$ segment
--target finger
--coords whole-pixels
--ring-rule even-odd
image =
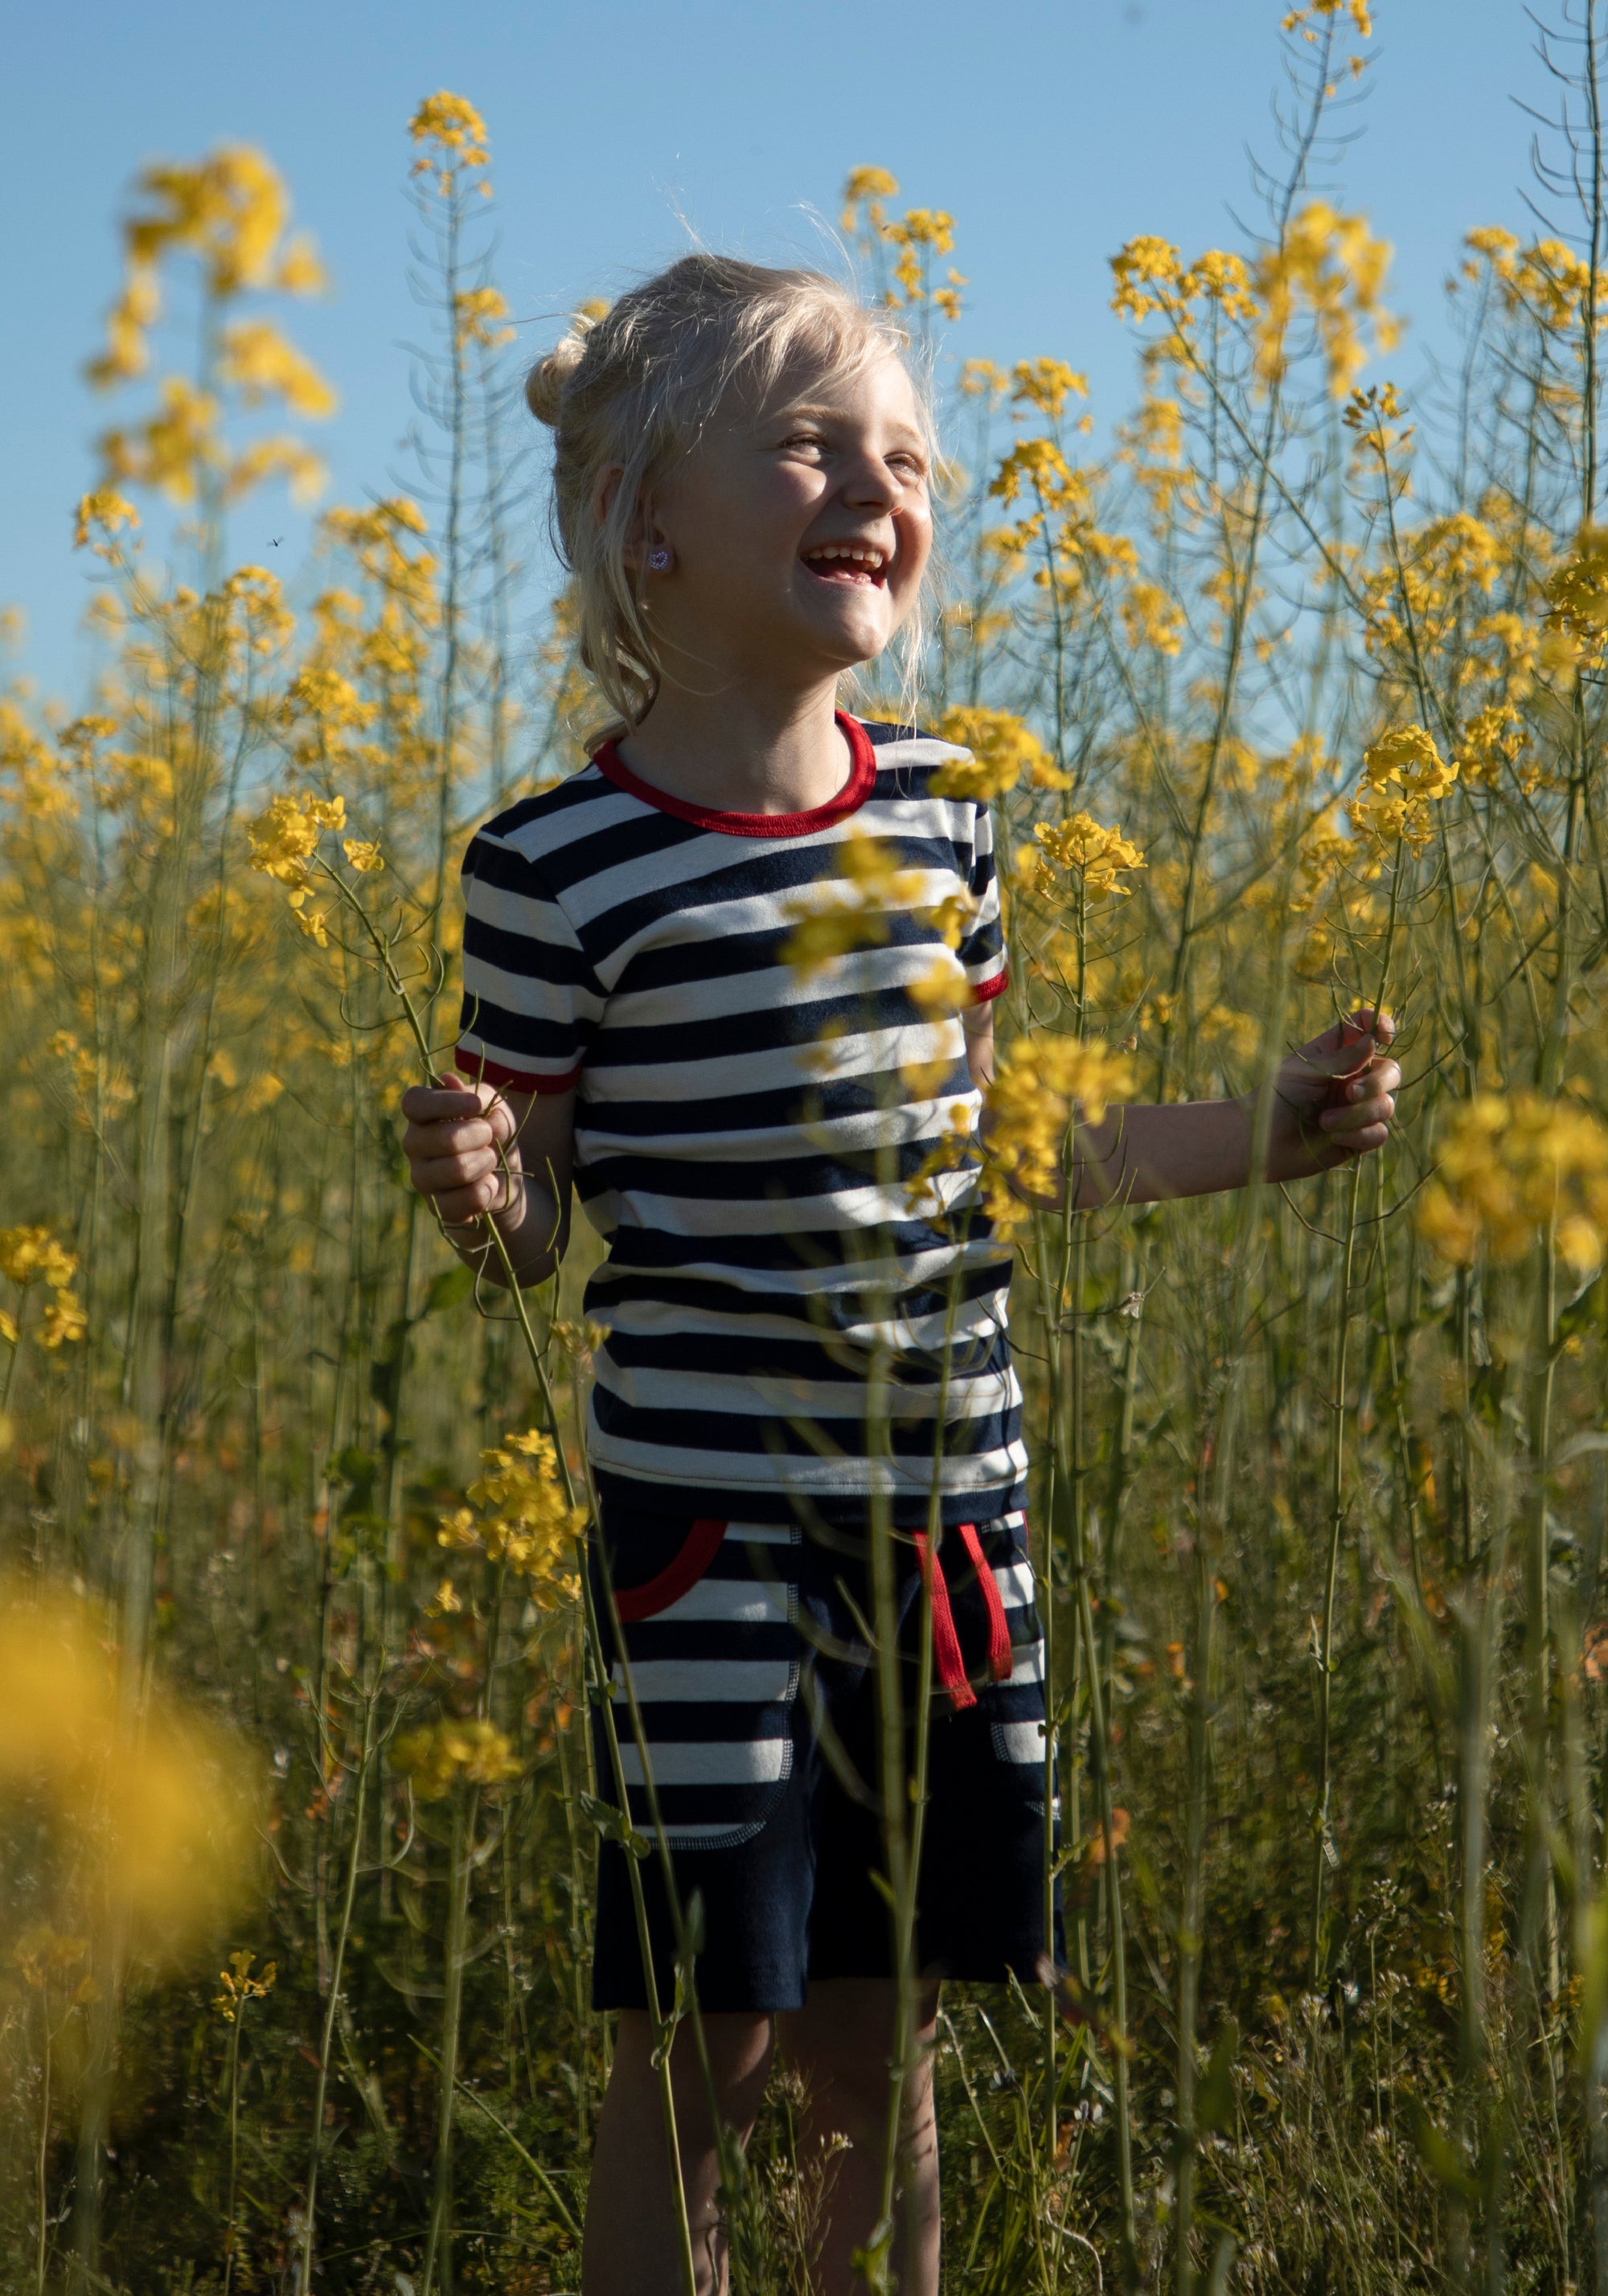
[[[475,1110],[486,1108],[491,1098],[489,1089],[462,1084],[458,1086],[416,1086],[409,1087],[402,1095],[400,1105],[403,1114],[415,1120],[429,1122],[448,1118],[461,1118]]]
[[[1388,1126],[1395,1115],[1394,1097],[1387,1095],[1373,1097],[1356,1106],[1325,1110],[1319,1117],[1319,1128],[1329,1136],[1353,1139],[1363,1130]]]
[[[1344,1105],[1369,1099],[1390,1096],[1397,1091],[1401,1082],[1401,1070],[1392,1060],[1378,1060],[1369,1064],[1368,1068],[1356,1078],[1337,1079],[1332,1089],[1331,1105]]]
[[[1360,1132],[1330,1143],[1330,1152],[1337,1162],[1350,1161],[1384,1147],[1390,1136],[1389,1128],[1382,1123],[1366,1128]]]
[[[441,1192],[472,1185],[492,1175],[501,1176],[501,1161],[494,1151],[488,1149],[477,1152],[441,1158],[423,1157],[413,1160],[409,1168],[413,1185],[419,1193],[432,1196]]]
[[[504,1210],[505,1196],[499,1178],[478,1181],[469,1187],[447,1191],[431,1197],[432,1208],[442,1221],[449,1225],[466,1225],[486,1212]]]
[[[1396,1033],[1396,1023],[1389,1013],[1372,1007],[1361,1007],[1353,1012],[1341,1025],[1358,1037],[1371,1034],[1385,1046],[1392,1042]]]
[[[460,1119],[440,1119],[430,1123],[410,1123],[404,1131],[403,1144],[405,1154],[439,1157],[455,1153],[488,1149],[496,1144],[498,1135],[489,1117],[467,1116]]]

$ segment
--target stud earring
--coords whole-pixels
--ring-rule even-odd
[[[653,571],[662,571],[668,569],[670,563],[671,553],[667,545],[660,545],[653,547],[648,554],[648,566]]]

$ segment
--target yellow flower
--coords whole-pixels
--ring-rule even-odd
[[[508,316],[508,306],[503,295],[495,288],[485,286],[459,291],[455,298],[455,340],[460,347],[472,342],[492,349],[514,340],[515,330],[493,324]]]
[[[1546,1101],[1527,1091],[1512,1096],[1481,1094],[1458,1110],[1441,1151],[1436,1174],[1423,1193],[1417,1217],[1420,1231],[1443,1258],[1461,1266],[1473,1263],[1482,1246],[1500,1264],[1523,1258],[1543,1231],[1550,1226],[1556,1252],[1578,1276],[1599,1267],[1608,1249],[1608,1130],[1587,1111],[1567,1101]]]
[[[885,945],[890,937],[890,916],[915,906],[924,886],[923,872],[898,866],[892,846],[856,828],[837,849],[839,878],[807,888],[786,904],[786,914],[795,927],[783,948],[783,960],[808,978],[838,958],[859,948]]]
[[[219,366],[223,379],[239,389],[247,406],[255,406],[270,395],[281,399],[294,412],[310,419],[326,419],[337,410],[337,396],[313,365],[267,321],[237,322],[222,331]]]
[[[844,186],[841,228],[852,234],[862,223],[858,210],[864,209],[864,226],[873,232],[880,232],[886,216],[880,202],[898,193],[898,181],[886,169],[872,167],[852,169]]]
[[[1388,243],[1374,239],[1362,217],[1340,214],[1325,201],[1316,200],[1290,220],[1280,242],[1259,259],[1251,275],[1262,311],[1256,325],[1258,376],[1266,383],[1277,382],[1286,371],[1286,339],[1298,307],[1309,310],[1324,353],[1332,396],[1343,399],[1369,354],[1363,339],[1363,326],[1370,325],[1378,348],[1388,349],[1396,339],[1396,326],[1378,302],[1391,254]]]
[[[521,1768],[506,1734],[488,1720],[446,1720],[398,1738],[394,1750],[395,1767],[412,1781],[414,1792],[421,1800],[441,1800],[458,1782],[493,1789],[518,1779]]]
[[[1126,1060],[1099,1042],[1036,1032],[1014,1040],[1001,1054],[995,1080],[987,1093],[983,1201],[1000,1231],[1007,1234],[1022,1224],[1030,1211],[1021,1196],[1052,1196],[1058,1191],[1070,1136],[1075,1125],[1102,1123],[1109,1105],[1131,1092],[1131,1071]]]
[[[346,838],[343,841],[343,850],[349,865],[355,870],[363,873],[379,873],[384,869],[385,864],[376,842]]]
[[[316,848],[325,831],[341,829],[345,822],[344,799],[339,796],[331,800],[303,800],[283,791],[248,829],[252,867],[289,886],[304,886]]]
[[[137,1922],[142,1951],[165,1956],[182,1948],[190,1931],[207,1927],[250,1870],[251,1792],[236,1755],[227,1742],[153,1693],[136,1729],[130,1728],[107,1621],[87,1604],[42,1594],[37,1583],[0,1583],[0,1800],[15,1792],[39,1800],[61,1832],[65,1884],[93,1920],[114,1916]]]
[[[140,521],[136,510],[121,496],[107,488],[81,496],[75,512],[74,547],[83,547],[89,540],[92,529],[98,529],[103,537],[109,537],[124,527],[138,528]]]
[[[907,993],[928,1019],[938,1019],[963,1010],[971,1001],[971,982],[964,969],[953,955],[947,952],[934,958],[929,969],[915,980],[908,984]]]
[[[321,950],[328,946],[327,911],[310,909],[307,905],[309,898],[307,887],[299,887],[289,895],[289,905],[298,929]]]
[[[1185,623],[1182,611],[1163,589],[1153,583],[1137,580],[1129,583],[1119,603],[1128,646],[1136,652],[1146,646],[1166,657],[1177,657],[1182,649]]]
[[[1608,643],[1608,529],[1587,527],[1579,530],[1571,558],[1547,580],[1548,622],[1575,639],[1584,660],[1591,667],[1601,666]]]
[[[1103,828],[1088,814],[1080,812],[1062,823],[1036,824],[1034,834],[1038,849],[1025,846],[1017,858],[1026,889],[1042,894],[1055,890],[1055,872],[1073,876],[1090,899],[1127,898],[1133,889],[1119,882],[1123,873],[1147,866],[1139,849],[1114,828]]]
[[[1281,29],[1285,31],[1300,30],[1307,40],[1313,40],[1317,37],[1311,28],[1312,19],[1334,19],[1343,12],[1349,15],[1358,38],[1367,38],[1372,35],[1371,0],[1309,0],[1309,4],[1289,12],[1281,20]]]
[[[1017,363],[1013,370],[1012,396],[1013,402],[1034,406],[1053,421],[1059,419],[1068,396],[1087,397],[1087,379],[1060,360],[1044,357]]]
[[[412,174],[436,176],[438,189],[445,195],[454,189],[459,169],[484,169],[488,164],[488,135],[484,121],[475,107],[464,98],[444,89],[421,102],[409,123],[409,135],[416,144],[433,146],[414,160]],[[483,192],[490,188],[483,183],[479,186]]]
[[[220,406],[213,394],[197,389],[181,376],[168,375],[160,385],[159,411],[135,428],[108,430],[98,441],[107,479],[112,487],[127,482],[154,488],[179,504],[194,500],[204,472],[217,468],[222,459],[219,439]]]
[[[239,1950],[229,1956],[229,1966],[218,1973],[222,1989],[211,2005],[220,2012],[226,2023],[234,2023],[241,2011],[250,2000],[264,1998],[274,1987],[276,1978],[276,1964],[272,1960],[265,1964],[259,1979],[249,1975],[256,1956],[250,1950]]]
[[[438,1543],[462,1550],[479,1551],[525,1578],[532,1599],[544,1610],[575,1599],[579,1590],[574,1548],[586,1528],[586,1508],[569,1504],[558,1478],[556,1453],[552,1440],[537,1430],[506,1435],[501,1446],[481,1452],[483,1473],[467,1490],[472,1509],[460,1508],[440,1521]]]
[[[78,1342],[85,1337],[87,1328],[87,1319],[76,1297],[70,1290],[59,1290],[46,1309],[41,1331],[41,1344],[51,1352],[64,1344]]]
[[[1455,760],[1461,775],[1467,782],[1491,786],[1498,781],[1503,764],[1514,765],[1529,744],[1529,734],[1518,712],[1506,701],[1487,706],[1475,713],[1463,730]]]
[[[44,1226],[21,1226],[0,1230],[0,1274],[21,1289],[39,1280],[57,1292],[64,1292],[71,1282],[78,1267],[77,1256],[65,1250]]]
[[[1350,810],[1352,831],[1380,847],[1399,840],[1415,852],[1426,843],[1433,832],[1428,807],[1443,800],[1458,779],[1458,765],[1443,760],[1431,734],[1415,723],[1386,734],[1365,752],[1362,786]]]
[[[1039,788],[1066,785],[1036,735],[1019,717],[1001,709],[978,707],[949,709],[939,718],[937,730],[941,739],[971,751],[971,758],[945,763],[933,774],[930,787],[939,796],[989,801],[1004,794],[1017,784],[1024,772]]]

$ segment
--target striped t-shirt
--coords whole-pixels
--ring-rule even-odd
[[[976,1111],[959,1019],[911,995],[946,957],[945,925],[964,918],[957,955],[977,1000],[1005,986],[998,898],[987,805],[931,792],[933,772],[966,753],[910,730],[839,718],[852,754],[848,783],[827,805],[791,816],[710,811],[644,784],[608,745],[576,775],[505,811],[476,833],[464,861],[464,1009],[457,1067],[521,1094],[575,1091],[575,1187],[608,1249],[584,1304],[609,1334],[596,1356],[588,1449],[599,1484],[641,1505],[654,1484],[738,1518],[787,1521],[797,1493],[826,1520],[849,1521],[880,1489],[906,1524],[925,1520],[936,1456],[946,1521],[983,1520],[1021,1505],[1021,1398],[1005,1331],[1009,1263],[978,1205],[970,1159],[924,1190],[913,1186],[963,1110]],[[801,917],[851,901],[869,853],[899,871],[898,905],[850,933],[862,943],[807,968],[794,961]],[[868,1413],[868,1372],[881,1364],[886,1409]]]

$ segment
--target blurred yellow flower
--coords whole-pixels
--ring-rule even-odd
[[[454,299],[455,340],[460,347],[471,342],[493,349],[514,340],[514,329],[495,324],[508,316],[508,306],[501,292],[488,285],[458,291]]]
[[[972,707],[949,709],[939,718],[936,730],[942,740],[972,751],[971,758],[944,763],[932,775],[931,786],[936,795],[989,802],[1016,786],[1024,772],[1037,787],[1066,787],[1067,777],[1060,774],[1040,742],[1021,718],[1000,709]]]
[[[492,1789],[517,1781],[521,1767],[506,1734],[488,1721],[473,1719],[465,1721],[447,1720],[400,1736],[394,1744],[393,1759],[396,1769],[411,1781],[416,1797],[424,1801],[441,1800],[459,1783]]]
[[[1457,1110],[1440,1152],[1435,1175],[1423,1193],[1417,1217],[1419,1230],[1442,1257],[1460,1266],[1473,1263],[1482,1246],[1500,1264],[1520,1260],[1550,1226],[1557,1253],[1578,1276],[1600,1267],[1608,1250],[1608,1129],[1587,1111],[1569,1101],[1546,1101],[1528,1091],[1512,1096],[1481,1094]]]
[[[293,412],[313,420],[326,419],[335,412],[338,403],[335,392],[304,356],[267,321],[242,321],[226,327],[220,340],[219,371],[223,380],[239,390],[246,405],[254,406],[269,397],[278,398]]]
[[[1060,360],[1044,357],[1017,363],[1013,371],[1012,400],[1034,406],[1054,421],[1059,419],[1068,396],[1087,397],[1087,379]]]
[[[445,196],[455,189],[460,169],[484,169],[488,164],[488,134],[481,114],[465,99],[444,89],[421,102],[409,122],[409,135],[416,144],[430,146],[414,161],[411,172],[415,176],[435,176],[437,189]],[[485,193],[489,187],[483,181],[476,187]]]
[[[1325,362],[1331,395],[1343,399],[1370,353],[1363,329],[1371,328],[1374,347],[1388,350],[1396,340],[1397,328],[1379,301],[1391,257],[1390,245],[1373,237],[1362,217],[1342,215],[1323,200],[1312,201],[1290,221],[1280,242],[1259,259],[1251,273],[1262,313],[1256,325],[1258,373],[1264,383],[1276,383],[1285,373],[1287,337],[1297,310],[1304,308],[1313,319]]]
[[[996,1077],[985,1097],[983,1198],[1001,1234],[1010,1234],[1030,1217],[1031,1207],[1023,1198],[1057,1195],[1074,1125],[1102,1123],[1111,1103],[1132,1093],[1132,1070],[1127,1060],[1096,1041],[1037,1032],[1013,1040],[1001,1054]]]
[[[207,1926],[250,1875],[250,1802],[237,1755],[226,1740],[157,1694],[136,1717],[125,1705],[104,1622],[86,1603],[38,1594],[36,1586],[18,1581],[0,1588],[0,1805],[11,1794],[41,1795],[60,1827],[60,1889],[85,1925],[120,1919],[135,1923],[139,1949],[149,1957],[171,1956]]]
[[[1587,527],[1578,534],[1571,557],[1552,576],[1546,585],[1549,624],[1564,631],[1576,642],[1583,660],[1591,667],[1601,667],[1608,644],[1608,528]]]
[[[859,209],[864,209],[864,227],[879,233],[885,220],[882,201],[898,199],[898,177],[888,174],[887,168],[853,168],[843,189],[843,231],[849,232],[862,226]]]
[[[922,871],[899,866],[892,846],[856,828],[837,849],[839,877],[809,886],[786,903],[785,913],[795,927],[783,949],[784,961],[808,977],[855,949],[885,945],[890,937],[890,916],[915,906],[925,884]]]

